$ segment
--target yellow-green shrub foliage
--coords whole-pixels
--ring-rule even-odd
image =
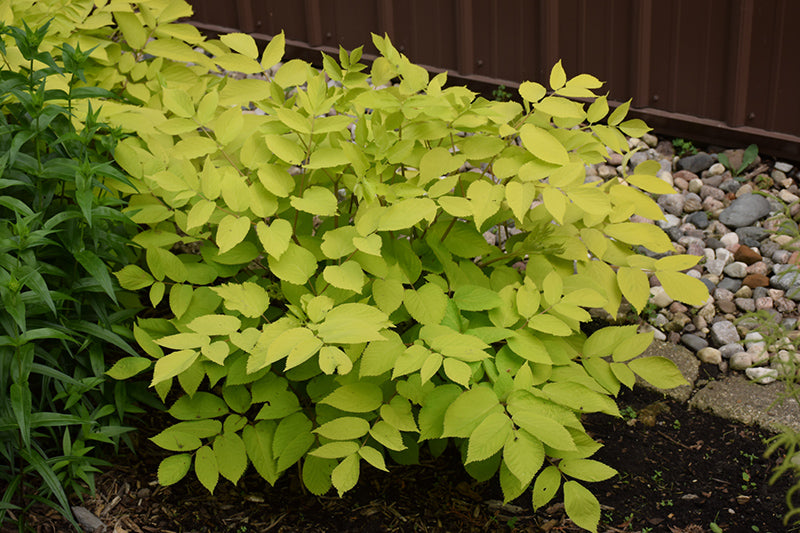
[[[588,411],[619,415],[612,397],[640,376],[664,388],[684,383],[674,364],[657,357],[634,359],[651,343],[652,334],[636,334],[636,326],[605,328],[587,339],[578,326],[590,318],[584,307],[602,307],[615,314],[623,295],[640,311],[650,294],[646,272],[655,272],[670,296],[698,306],[708,298],[704,285],[679,271],[694,266],[697,257],[671,256],[657,260],[635,254],[631,246],[643,245],[656,252],[672,251],[670,241],[656,226],[628,221],[633,214],[661,219],[661,210],[643,191],[673,193],[655,174],[659,165],[646,161],[624,179],[586,184],[584,165],[604,161],[607,146],[627,155],[625,133],[638,136],[648,130],[640,120],[625,120],[627,103],[610,113],[606,98],[592,92],[602,84],[587,74],[568,79],[559,63],[552,70],[548,88],[529,81],[520,86],[523,103],[486,101],[463,87],[446,87],[444,73],[433,77],[398,52],[386,38],[373,37],[381,55],[369,68],[359,62],[361,49],[322,59],[323,71],[297,59],[282,64],[272,79],[220,76],[216,68],[259,75],[282,60],[283,36],[278,34],[263,52],[243,33],[206,41],[191,27],[171,22],[185,13],[183,2],[147,2],[98,2],[83,26],[95,45],[97,83],[135,100],[131,103],[105,102],[101,118],[139,134],[120,143],[115,158],[132,177],[130,216],[144,228],[134,241],[144,249],[145,264],[116,272],[123,288],[141,290],[160,318],[140,318],[134,334],[147,357],[123,359],[110,373],[119,379],[147,370],[160,397],[173,399],[169,411],[178,421],[152,439],[172,454],[159,467],[159,481],[174,484],[192,470],[211,492],[221,476],[236,483],[251,463],[269,484],[299,461],[306,487],[314,494],[352,489],[364,463],[383,470],[387,453],[402,461],[413,460],[424,443],[438,455],[450,441],[461,450],[467,470],[479,480],[498,474],[506,499],[519,497],[532,483],[533,506],[544,506],[562,486],[567,514],[583,528],[596,529],[600,505],[583,483],[610,478],[614,470],[589,458],[600,446],[586,434],[579,415]],[[589,106],[568,98],[590,98]]]

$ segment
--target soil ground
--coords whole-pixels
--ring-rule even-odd
[[[113,467],[97,477],[97,496],[80,504],[102,519],[108,533],[231,532],[402,532],[477,531],[560,532],[580,531],[567,518],[560,503],[534,512],[527,496],[504,506],[496,479],[481,484],[474,481],[463,471],[457,451],[449,448],[439,459],[422,458],[420,465],[390,467],[389,475],[364,466],[358,486],[339,500],[334,494],[319,498],[304,492],[294,470],[271,488],[256,475],[248,475],[236,486],[223,482],[211,497],[191,475],[175,486],[161,488],[154,479],[163,451],[142,439],[137,456],[123,455],[113,458]],[[766,434],[761,430],[695,411],[653,392],[640,389],[620,395],[622,420],[596,414],[585,418],[585,427],[604,446],[594,457],[617,469],[620,475],[591,487],[602,505],[600,532],[642,532],[696,533],[778,532],[795,530],[782,524],[786,492],[792,481],[785,478],[770,486],[771,467],[782,457],[762,458]],[[69,531],[69,526],[52,512],[36,512],[29,521],[36,532]],[[17,530],[4,527],[3,532]]]

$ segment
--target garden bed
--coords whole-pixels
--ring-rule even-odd
[[[567,519],[560,503],[534,513],[528,495],[504,507],[496,478],[481,484],[468,477],[454,448],[437,459],[421,457],[421,465],[389,466],[389,475],[365,466],[358,486],[339,500],[334,494],[317,498],[304,491],[295,469],[272,488],[256,475],[248,475],[236,487],[222,483],[212,497],[192,476],[176,486],[159,487],[155,473],[164,452],[145,439],[146,433],[140,437],[139,456],[124,455],[111,459],[115,466],[98,477],[98,495],[80,504],[101,520],[108,532],[195,532],[464,531],[581,531]],[[619,476],[592,486],[602,506],[600,531],[705,532],[716,526],[727,532],[751,531],[766,532],[788,531],[782,520],[790,479],[782,479],[772,486],[768,481],[778,456],[763,460],[764,438],[770,436],[762,430],[689,409],[654,392],[638,389],[621,394],[622,420],[596,414],[585,418],[585,427],[594,438],[605,445],[594,457],[617,469]],[[68,531],[70,527],[51,512],[32,515],[30,524],[38,531]],[[160,427],[152,419],[141,426]]]

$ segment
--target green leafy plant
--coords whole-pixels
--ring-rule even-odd
[[[785,384],[782,393],[769,408],[790,401],[794,404],[800,399],[800,386],[798,386],[798,353],[800,353],[800,339],[796,338],[783,324],[772,319],[770,315],[762,310],[744,315],[737,321],[751,330],[758,331],[769,350],[775,354],[774,367],[777,371],[777,378]],[[780,453],[784,457],[774,469],[769,481],[771,485],[784,475],[793,476],[796,482],[788,491],[786,496],[787,512],[784,516],[784,523],[796,525],[800,522],[800,510],[793,498],[800,488],[800,432],[790,427],[780,427],[779,433],[765,440],[767,446],[764,456],[769,457]],[[796,222],[792,219],[790,207],[777,197],[773,197],[774,201],[784,208],[772,217],[771,222],[776,224],[778,234],[792,237],[783,247],[794,250],[800,240],[800,231]],[[797,276],[798,272],[796,267],[792,267],[782,275]],[[794,285],[786,291],[788,297],[793,297],[798,289]],[[754,457],[742,454],[752,465]]]
[[[513,94],[508,91],[505,85],[498,85],[492,92],[492,99],[499,101],[511,101],[513,98]]]
[[[270,80],[258,78],[283,58],[284,35],[277,35],[262,52],[248,35],[232,34],[208,41],[189,26],[173,23],[189,9],[183,2],[117,2],[100,7],[119,27],[94,19],[95,66],[87,71],[141,104],[104,101],[100,117],[137,134],[120,142],[114,154],[135,187],[114,184],[119,193],[131,194],[129,215],[145,229],[133,239],[143,250],[145,262],[115,272],[123,288],[140,292],[157,313],[139,319],[133,333],[146,356],[122,358],[111,374],[122,379],[145,370],[152,373],[152,385],[178,421],[152,439],[171,453],[157,471],[161,484],[176,483],[191,471],[212,492],[222,477],[236,484],[250,464],[270,484],[296,463],[310,493],[345,492],[357,483],[362,464],[385,470],[387,455],[400,462],[413,462],[424,444],[437,456],[450,444],[460,449],[467,471],[481,481],[498,474],[506,501],[529,491],[534,508],[547,504],[560,490],[569,516],[581,527],[596,531],[601,506],[584,484],[613,477],[614,470],[590,458],[600,445],[587,436],[579,416],[587,411],[620,415],[612,398],[639,375],[663,388],[685,383],[675,365],[660,357],[637,358],[652,341],[652,334],[638,334],[635,326],[605,328],[586,338],[579,325],[590,318],[584,307],[603,307],[614,316],[623,297],[641,311],[649,298],[648,272],[655,273],[671,296],[697,306],[708,299],[704,284],[680,272],[694,265],[697,257],[675,255],[656,260],[633,252],[639,244],[659,253],[673,250],[669,238],[654,225],[629,222],[631,214],[661,219],[660,208],[643,191],[665,194],[674,191],[656,176],[657,162],[642,163],[622,182],[585,183],[584,164],[604,161],[608,147],[630,158],[625,134],[639,136],[649,130],[641,120],[625,120],[629,102],[611,111],[597,79],[585,74],[568,79],[560,63],[551,70],[549,89],[527,81],[518,90],[524,103],[487,101],[462,87],[445,87],[446,74],[431,77],[381,37],[372,38],[381,55],[369,67],[360,63],[361,49],[322,57],[323,72],[298,59],[285,62]],[[223,76],[221,70],[247,73],[245,80]],[[571,100],[572,96],[590,99],[589,106]]]
[[[734,168],[726,154],[722,153],[718,154],[718,160],[731,172],[734,177],[738,177],[758,158],[758,148],[756,144],[751,144],[744,151],[741,164],[736,168]]]
[[[109,97],[107,90],[81,85],[87,54],[66,44],[54,55],[39,48],[49,33],[49,23],[37,28],[0,26],[0,234],[0,421],[0,478],[4,486],[0,502],[0,524],[13,514],[22,529],[29,506],[42,502],[56,509],[78,527],[69,507],[68,494],[94,491],[93,474],[103,463],[94,447],[114,443],[130,428],[122,427],[122,416],[131,409],[128,398],[132,388],[126,383],[106,381],[107,357],[114,352],[136,354],[129,344],[132,311],[119,311],[116,284],[108,268],[118,269],[136,258],[126,238],[135,228],[121,212],[122,201],[104,191],[109,180],[128,181],[111,161],[118,135],[97,121],[97,112],[88,107],[78,128],[72,106],[91,97]]]
[[[685,157],[690,155],[694,155],[698,153],[697,149],[691,141],[688,141],[681,138],[675,138],[672,142],[675,153],[678,157]]]

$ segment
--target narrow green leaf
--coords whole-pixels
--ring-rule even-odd
[[[26,448],[30,448],[32,399],[30,390],[27,381],[22,384],[13,382],[10,386],[10,398],[11,408],[24,444]]]

